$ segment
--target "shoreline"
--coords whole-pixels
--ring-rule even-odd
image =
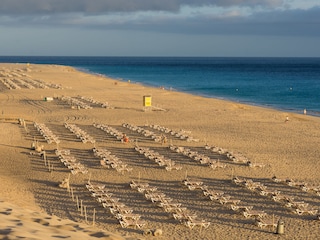
[[[154,84],[150,84],[138,81],[133,81],[130,79],[124,79],[120,77],[116,78],[118,77],[111,76],[97,72],[94,72],[89,69],[88,69],[81,67],[73,67],[77,70],[86,73],[104,77],[107,78],[113,79],[117,81],[121,81],[125,83],[129,82],[133,84],[139,84],[146,87],[155,88],[159,88],[168,91],[172,91],[184,93],[205,98],[219,99],[219,100],[232,102],[251,106],[259,107],[276,110],[277,111],[294,113],[299,114],[304,114],[304,109],[293,108],[289,108],[278,106],[274,106],[270,104],[261,104],[254,102],[241,100],[241,99],[232,98],[215,96],[188,91],[186,91],[179,89],[174,88],[167,86],[163,86]],[[320,117],[320,111],[306,109],[307,111],[307,115],[308,115],[316,117]]]
[[[257,190],[251,191],[230,181],[235,176],[249,179],[264,184],[269,189],[278,190],[300,201],[305,201],[313,208],[320,209],[320,197],[312,192],[305,192],[296,187],[274,182],[271,177],[305,182],[310,186],[318,186],[320,182],[319,174],[320,164],[318,160],[320,139],[319,118],[311,116],[285,112],[218,99],[209,99],[187,93],[151,88],[144,85],[102,77],[101,75],[88,74],[68,66],[27,64],[0,64],[0,74],[10,74],[23,81],[27,78],[62,85],[61,89],[23,88],[19,90],[10,90],[0,86],[1,117],[0,150],[3,154],[1,164],[0,179],[4,179],[9,183],[0,187],[6,202],[17,203],[22,207],[38,209],[47,214],[81,223],[85,222],[67,190],[57,187],[62,180],[70,176],[70,183],[75,193],[87,207],[88,215],[92,216],[94,208],[97,212],[97,228],[135,239],[154,239],[143,235],[144,230],[153,229],[162,229],[164,234],[157,239],[198,239],[200,234],[202,239],[223,239],[237,237],[237,239],[279,239],[270,229],[256,227],[254,218],[245,218],[241,212],[234,212],[229,206],[206,198],[199,189],[191,191],[181,183],[187,177],[195,181],[200,181],[210,189],[224,192],[232,197],[240,200],[242,205],[252,205],[254,209],[263,211],[277,220],[281,217],[286,223],[286,237],[291,239],[307,237],[316,238],[319,224],[312,215],[297,215],[282,204],[260,194]],[[172,215],[145,198],[143,194],[130,188],[129,184],[132,180],[150,184],[183,206],[200,219],[211,224],[205,229],[190,229],[172,217]],[[132,228],[122,228],[115,218],[93,198],[85,187],[89,179],[94,184],[104,184],[108,190],[124,204],[132,209],[147,224],[144,229]],[[92,152],[94,147],[107,149],[133,170],[121,173],[112,168],[102,168],[100,161]],[[57,146],[62,149],[69,149],[73,156],[89,170],[88,174],[71,174],[54,153]],[[137,144],[141,147],[147,147],[174,161],[182,169],[169,171],[137,152],[134,148]],[[208,156],[213,160],[222,163],[227,167],[213,169],[210,164],[204,164],[171,150],[170,145],[188,148]],[[233,153],[241,153],[254,164],[262,164],[263,167],[253,168],[244,163],[231,161],[225,153],[215,152],[205,148],[206,145],[219,147]],[[54,170],[49,171],[40,155],[31,154],[30,145],[36,139],[43,144]],[[93,126],[93,123],[105,124],[127,135],[132,140],[129,144],[122,143],[113,136]],[[64,126],[66,122],[78,126],[95,139],[94,143],[84,143]],[[34,122],[45,124],[60,140],[60,144],[48,143],[35,127]],[[166,143],[157,142],[152,138],[130,129],[126,124],[137,126],[160,135],[163,134],[168,138]],[[154,129],[154,125],[165,127],[177,132],[183,131],[199,141],[188,141],[170,133]],[[92,106],[92,109],[75,108],[61,98],[66,96],[81,100]],[[143,109],[143,98],[146,94],[152,96],[152,106],[166,110]],[[19,118],[26,119],[26,128],[18,124]],[[94,104],[84,100],[92,97],[99,102]],[[54,101],[44,101],[44,97],[54,96]],[[108,102],[108,108],[102,108],[100,104]],[[284,121],[289,115],[289,122]]]
[[[320,111],[319,107],[314,104],[308,106],[308,102],[317,102],[317,100],[313,100],[308,98],[307,95],[303,98],[308,99],[306,105],[304,104],[300,104],[300,101],[295,98],[295,106],[291,106],[284,102],[277,102],[274,98],[270,99],[266,99],[265,103],[256,103],[256,99],[243,100],[237,98],[241,95],[231,93],[231,95],[226,97],[224,96],[215,96],[218,94],[212,95],[204,94],[200,92],[191,92],[188,90],[186,91],[178,87],[179,88],[175,88],[176,91],[187,92],[198,96],[221,99],[227,100],[250,105],[276,109],[276,110],[293,112],[298,113],[303,113],[303,110],[306,109],[308,113],[313,116],[320,116]],[[104,64],[119,64],[121,68],[122,63],[130,63],[134,61],[130,59],[137,59],[137,57],[121,57],[111,60],[115,57],[68,57],[56,57],[57,59],[54,57],[39,57],[35,56],[33,61],[41,62],[49,64],[57,62],[66,66],[71,65],[76,68],[84,66],[85,72],[90,72],[90,68],[90,67],[94,67],[94,71],[95,70],[99,69],[100,72],[105,73],[103,69],[91,64],[89,60],[92,59],[95,63]],[[148,87],[159,87],[164,86],[168,89],[170,89],[170,84],[162,84],[159,78],[160,83],[150,84],[146,83],[140,79],[133,80],[141,83]],[[288,58],[291,59],[290,63],[297,64],[304,64],[299,62],[299,58]],[[138,60],[138,65],[139,63],[143,64],[146,60],[145,56],[139,58],[143,60]],[[122,77],[123,81],[126,81],[133,77],[128,76],[124,75],[127,77]],[[306,62],[318,64],[317,58],[315,62],[312,60]],[[187,59],[191,58],[178,57],[174,57],[174,59]],[[106,62],[99,60],[100,58],[105,59],[111,59]],[[121,77],[115,76],[112,75],[114,79],[121,79]],[[243,62],[246,64],[253,62],[248,60]],[[264,64],[263,57],[262,60],[257,63]],[[148,81],[152,82],[154,77],[153,75],[153,79],[149,78]],[[291,94],[286,97],[287,99],[291,98]],[[259,100],[259,95],[254,97]],[[229,58],[228,62],[235,58]],[[75,59],[78,61],[72,60],[67,60],[70,59]],[[15,58],[19,60],[19,56]],[[166,57],[160,57],[160,59],[165,58]],[[312,95],[316,95],[316,93],[310,94]],[[106,73],[107,78],[109,73]],[[155,57],[156,60],[159,57]],[[216,59],[214,58],[208,58],[211,59]],[[29,57],[24,57],[27,59]],[[173,61],[168,61],[169,63]],[[96,72],[91,72],[93,74]],[[294,90],[299,90],[298,88]],[[272,103],[276,103],[275,105]],[[281,63],[281,61],[278,62]],[[305,78],[308,79],[308,77]]]

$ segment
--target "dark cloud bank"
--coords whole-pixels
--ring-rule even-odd
[[[63,13],[75,13],[98,14],[113,12],[124,12],[147,11],[163,11],[176,12],[183,6],[187,5],[192,6],[219,6],[223,7],[232,6],[247,6],[251,7],[258,6],[265,6],[270,7],[280,5],[282,4],[282,0],[1,0],[0,9],[0,14],[21,14],[25,15],[34,14]]]

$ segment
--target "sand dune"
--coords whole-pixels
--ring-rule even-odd
[[[317,188],[320,184],[319,171],[320,118],[284,112],[215,99],[210,99],[162,89],[148,88],[138,84],[118,81],[77,71],[70,67],[50,65],[0,64],[0,138],[1,166],[0,170],[1,212],[1,236],[5,239],[15,239],[21,236],[33,239],[53,239],[57,238],[84,239],[240,239],[278,239],[279,235],[274,233],[276,229],[259,227],[254,217],[245,217],[241,210],[236,210],[234,206],[248,206],[265,214],[264,219],[271,219],[275,224],[280,219],[285,223],[285,239],[316,239],[319,234],[319,221],[315,212],[298,214],[302,203],[310,210],[320,211],[320,197]],[[121,227],[117,215],[112,213],[99,202],[85,186],[89,182],[94,185],[104,185],[106,190],[125,208],[140,216],[142,227]],[[194,229],[188,228],[186,219],[179,220],[179,214],[163,203],[150,198],[150,191],[129,187],[132,180],[138,183],[148,184],[158,194],[164,195],[190,215],[189,221],[194,220]],[[44,147],[46,158],[31,149],[31,143],[36,142]],[[151,95],[153,108],[143,108],[143,95]],[[109,152],[103,160],[92,149],[103,149]],[[161,229],[163,234],[157,237],[146,235],[150,230]],[[69,179],[70,189],[59,188],[65,178]],[[123,143],[119,140],[124,132],[130,138],[130,143]],[[198,182],[200,186],[191,186],[183,182],[186,178],[192,182]],[[247,181],[237,184],[231,180],[236,176]],[[69,155],[59,155],[55,149],[68,150]],[[211,195],[213,191],[224,192],[224,198]],[[77,164],[64,163],[72,158]],[[40,131],[34,123],[43,124]],[[52,97],[54,101],[45,101],[45,97]],[[273,176],[286,181],[274,181]],[[285,196],[285,199],[277,200],[276,196]],[[77,130],[70,129],[70,124],[75,125]],[[105,166],[101,166],[101,161],[107,160]],[[140,149],[152,151],[148,154]],[[284,122],[288,115],[290,121]]]

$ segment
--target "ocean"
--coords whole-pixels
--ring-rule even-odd
[[[320,58],[255,58],[193,57],[38,57],[0,56],[0,62],[21,63],[55,64],[72,66],[80,70],[92,73],[105,75],[113,78],[151,86],[185,92],[210,98],[218,98],[253,105],[261,106],[291,112],[302,113],[305,108],[310,115],[320,116]]]

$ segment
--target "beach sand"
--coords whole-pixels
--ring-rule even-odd
[[[308,203],[310,209],[320,210],[320,196],[314,191],[303,191],[302,186],[290,186],[286,183],[273,182],[272,177],[303,182],[309,187],[320,187],[320,164],[318,159],[320,155],[320,118],[311,116],[246,105],[239,103],[203,97],[111,79],[102,76],[85,73],[66,66],[23,64],[0,64],[0,150],[1,154],[0,169],[0,204],[1,212],[0,235],[2,239],[16,239],[23,236],[29,239],[57,239],[61,238],[78,239],[293,239],[316,239],[320,233],[318,215],[307,214],[299,215],[293,212],[294,207],[286,207],[284,202],[276,202],[271,197],[263,196],[258,188],[252,191],[246,187],[237,185],[231,180],[236,176],[259,182],[271,190],[278,190],[283,195],[293,197],[295,201]],[[229,204],[223,204],[204,195],[204,188],[191,190],[181,182],[187,178],[192,181],[200,182],[211,190],[223,191],[232,198],[240,200],[239,205],[251,206],[256,210],[264,211],[276,224],[280,218],[284,223],[284,234],[275,234],[276,229],[257,227],[255,218],[245,218],[243,214],[232,210]],[[88,181],[93,184],[101,184],[135,214],[141,215],[141,221],[146,224],[141,228],[131,226],[122,228],[117,219],[94,198],[86,188]],[[138,183],[147,183],[186,209],[188,213],[196,215],[198,220],[210,222],[210,227],[196,226],[192,229],[173,217],[173,213],[148,200],[143,193],[131,188],[129,184],[133,180]],[[107,149],[133,171],[118,172],[113,167],[105,168],[100,165],[100,159],[93,154],[92,148]],[[169,171],[135,150],[136,145],[151,149],[176,163],[182,169]],[[66,149],[88,170],[87,174],[72,174],[55,153],[55,149]],[[169,149],[169,145],[187,148],[209,157],[227,167],[214,169],[187,156]],[[75,125],[88,133],[96,141],[84,143],[64,126],[66,122]],[[48,143],[34,126],[34,122],[44,124],[59,138],[59,143]],[[107,125],[128,136],[131,142],[123,143],[112,135],[93,126],[94,123]],[[124,123],[140,127],[153,132],[157,136],[166,136],[167,142],[157,142],[151,137],[125,127]],[[263,167],[250,167],[246,164],[228,159],[227,152],[244,156],[252,163]],[[62,100],[67,96],[85,102],[93,108],[83,109]],[[183,138],[151,128],[151,125],[158,125],[187,135]],[[31,149],[31,145],[35,140],[46,150],[46,159]],[[152,96],[152,107],[143,107],[143,96]],[[148,230],[162,229],[162,236],[147,236]],[[69,191],[58,186],[67,177],[70,183]],[[205,145],[219,147],[226,152],[219,152],[206,149]],[[17,84],[21,89],[8,89],[3,82]],[[80,97],[91,98],[99,102],[92,104]],[[100,103],[107,103],[107,108],[101,107]],[[46,83],[49,88],[40,88]]]

